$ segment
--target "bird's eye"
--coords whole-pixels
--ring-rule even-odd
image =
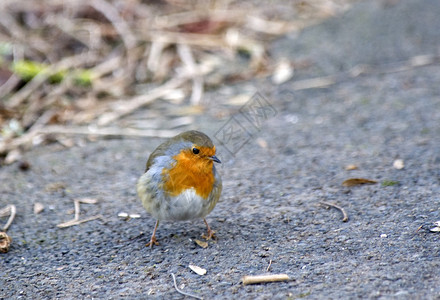
[[[193,148],[192,150],[194,154],[199,154],[200,150],[196,148]]]

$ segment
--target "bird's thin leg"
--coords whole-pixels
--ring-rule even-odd
[[[154,228],[153,233],[151,237],[150,242],[146,244],[146,247],[148,247],[152,248],[153,246],[153,244],[157,246],[158,244],[159,246],[159,244],[156,239],[156,231],[159,225],[159,220],[157,220]]]
[[[207,235],[203,234],[202,236],[204,239],[209,240],[213,238],[217,238],[215,236],[215,231],[211,229],[208,223],[204,217],[204,221],[207,227]]]

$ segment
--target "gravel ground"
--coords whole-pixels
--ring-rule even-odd
[[[186,292],[208,299],[320,299],[325,298],[440,299],[440,257],[439,234],[428,231],[434,221],[440,221],[439,197],[440,193],[440,71],[438,58],[425,66],[415,67],[410,58],[421,55],[438,55],[440,51],[440,6],[436,0],[369,1],[357,4],[344,15],[307,29],[303,33],[286,37],[274,43],[270,55],[287,57],[308,67],[298,68],[293,80],[280,86],[273,86],[269,80],[259,80],[221,89],[206,96],[220,104],[228,93],[240,93],[250,87],[264,95],[277,111],[276,116],[270,115],[260,123],[258,134],[239,114],[236,119],[253,135],[243,147],[231,153],[219,144],[218,156],[224,162],[219,168],[224,184],[222,200],[207,218],[219,238],[204,249],[194,243],[205,229],[202,221],[173,223],[164,221],[158,229],[159,246],[152,249],[145,248],[155,221],[144,212],[135,192],[135,182],[142,172],[148,154],[160,143],[159,139],[129,140],[101,140],[66,149],[55,144],[38,148],[27,153],[25,158],[31,165],[30,171],[22,171],[15,165],[0,167],[0,208],[11,202],[17,206],[18,214],[8,233],[14,238],[10,251],[0,255],[0,298],[54,299],[109,298],[147,298],[180,299],[184,297],[174,289],[171,273],[175,274],[180,288]],[[218,104],[193,126],[213,136],[226,121],[232,109]],[[72,218],[73,198],[96,198],[98,204],[81,204],[81,218],[102,215],[101,219],[62,229],[55,226]],[[243,275],[265,274],[270,264],[268,274],[287,273],[292,281],[244,286],[239,282]],[[298,89],[298,80],[330,75],[337,81],[325,88]],[[344,180],[358,177],[376,180],[377,184],[348,187],[340,185]],[[346,210],[350,220],[343,222],[339,211],[320,205],[322,201],[337,204]],[[363,63],[371,66],[365,74],[349,77],[347,71]],[[207,275],[197,275],[188,268],[189,263],[207,269]],[[139,213],[142,217],[128,220],[117,217],[120,212]],[[38,215],[33,214],[33,205],[38,201],[46,208]],[[404,169],[393,168],[393,161],[403,159]],[[359,169],[349,171],[344,168],[353,163]],[[222,118],[213,113],[223,110]]]

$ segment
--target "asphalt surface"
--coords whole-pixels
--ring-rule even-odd
[[[440,6],[437,0],[368,1],[356,5],[345,14],[275,42],[269,55],[287,57],[299,66],[292,81],[277,87],[263,79],[223,88],[206,95],[213,103],[207,113],[191,126],[223,141],[226,147],[218,142],[218,157],[224,162],[219,170],[223,177],[224,189],[221,201],[207,219],[219,238],[204,249],[194,242],[205,230],[203,222],[161,223],[158,232],[159,246],[151,250],[145,247],[155,222],[143,209],[135,193],[135,182],[142,172],[149,153],[160,143],[160,139],[118,139],[87,142],[67,149],[55,144],[34,149],[24,156],[31,166],[29,171],[21,171],[17,164],[0,167],[0,208],[10,203],[17,205],[17,216],[8,232],[13,239],[10,251],[0,255],[0,299],[56,299],[184,298],[173,287],[172,272],[183,291],[208,299],[334,299],[338,298],[407,299],[440,299],[440,235],[429,231],[434,221],[440,221],[439,197],[440,193],[440,60]],[[258,91],[271,105],[256,123],[251,124],[236,108],[220,104],[230,95],[241,93],[244,89]],[[99,215],[103,218],[66,228],[57,228],[57,224],[73,219],[73,198],[97,198],[98,204],[81,204],[81,219]],[[240,281],[243,275],[287,273],[292,281],[242,286]],[[333,80],[326,87],[305,89],[297,84],[303,80],[322,77]],[[375,180],[377,184],[347,187],[341,183],[348,178],[364,178]],[[222,132],[226,123],[240,130],[236,142],[229,144]],[[349,220],[344,223],[338,209],[329,209],[320,202],[335,203],[347,211]],[[206,275],[198,275],[189,269],[189,263],[207,269]],[[141,218],[125,219],[118,217],[119,212],[138,213]],[[35,216],[32,205],[37,202],[44,204],[44,211]],[[392,165],[397,158],[404,161],[404,169],[397,169]],[[232,111],[238,123],[227,123]],[[359,169],[349,171],[344,168],[352,163]]]

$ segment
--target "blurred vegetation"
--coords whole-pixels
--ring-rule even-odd
[[[104,127],[159,98],[172,98],[174,102],[202,106],[203,91],[225,84],[273,74],[279,60],[267,53],[267,45],[273,39],[290,32],[294,32],[345,10],[350,0],[268,1],[193,1],[165,0],[161,1],[123,0],[68,0],[2,0],[0,4],[0,156],[10,163],[16,160],[18,151],[45,141],[47,136],[59,132],[64,134],[69,126],[89,126]],[[287,62],[288,68],[293,67],[294,62]]]

